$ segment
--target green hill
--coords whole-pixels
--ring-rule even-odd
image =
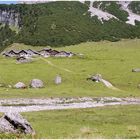
[[[32,21],[28,20],[28,23],[30,22],[30,24],[25,24],[24,25],[20,33],[21,39],[20,37],[20,42],[24,42],[25,44],[38,45],[39,45],[62,46],[76,44],[83,42],[90,41],[98,41],[102,40],[117,41],[121,39],[122,38],[132,38],[139,37],[140,35],[139,29],[140,27],[139,25],[135,26],[129,25],[122,21],[123,20],[118,21],[114,19],[110,19],[109,21],[105,21],[103,25],[100,20],[98,20],[96,16],[91,18],[90,14],[88,11],[88,6],[87,4],[83,4],[79,2],[73,2],[69,1],[71,2],[55,2],[43,4],[29,5],[27,7],[33,9],[30,11],[37,9],[42,14],[38,14],[37,19],[36,17],[35,22],[33,19],[33,15],[31,19]],[[115,12],[117,13],[121,16],[125,17],[123,12],[119,10]],[[30,19],[31,16],[27,14],[25,18]],[[33,27],[34,24],[34,29]]]
[[[54,2],[39,4],[28,4],[6,5],[0,5],[0,9],[6,11],[10,16],[11,12],[14,16],[15,15],[14,19],[18,19],[18,25],[17,27],[19,31],[16,34],[12,40],[14,42],[18,42],[27,44],[35,46],[39,45],[44,46],[48,45],[51,46],[63,46],[77,44],[82,42],[93,41],[99,41],[103,40],[116,41],[127,38],[140,38],[140,24],[137,20],[135,26],[125,23],[128,19],[128,14],[126,11],[122,10],[120,5],[115,2],[95,2],[94,5],[95,8],[100,7],[99,9],[112,15],[117,18],[112,18],[108,20],[99,20],[98,16],[91,17],[91,13],[89,11],[89,2],[81,3],[77,1],[58,1]],[[136,4],[132,3],[129,7],[133,7],[135,14],[138,7],[134,8]],[[11,18],[9,26],[11,27],[12,17]],[[11,30],[14,34],[16,32]],[[16,16],[18,12],[19,16]],[[1,40],[5,42],[5,39]],[[6,37],[9,39],[9,36]]]

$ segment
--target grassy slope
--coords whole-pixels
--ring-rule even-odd
[[[117,106],[115,107],[111,107],[91,109],[68,110],[56,111],[37,112],[33,114],[31,113],[24,113],[27,115],[25,115],[29,120],[30,121],[37,132],[37,137],[44,138],[140,138],[140,122],[139,118],[140,114],[140,110],[139,106],[125,106],[123,107]],[[36,118],[42,118],[42,120],[38,119]]]
[[[140,67],[139,63],[140,59],[139,54],[140,48],[139,44],[140,40],[123,40],[125,41],[115,42],[116,43],[109,42],[85,43],[78,45],[61,48],[58,48],[58,50],[66,50],[71,51],[77,53],[84,53],[84,58],[75,57],[71,58],[48,58],[45,60],[38,59],[32,63],[28,64],[15,64],[15,59],[10,59],[0,58],[0,81],[3,83],[10,84],[12,85],[19,81],[22,81],[29,85],[29,81],[33,78],[37,78],[41,79],[45,82],[46,88],[40,89],[31,89],[19,90],[7,88],[0,88],[0,97],[4,97],[8,98],[13,97],[44,97],[53,96],[51,97],[60,96],[115,96],[119,97],[134,96],[139,96],[140,90],[136,87],[140,82],[140,78],[139,80],[140,73],[131,73],[132,68]],[[95,74],[97,73],[101,73],[105,79],[109,80],[115,86],[124,91],[115,91],[107,88],[103,85],[99,83],[94,83],[90,81],[86,81],[87,75],[91,74]],[[54,64],[60,67],[67,68],[75,73],[71,73],[58,69],[47,64],[46,60],[49,60]],[[55,85],[53,81],[57,74],[61,75],[63,79],[63,83],[60,85]]]
[[[116,106],[114,107],[104,107],[88,109],[78,109],[68,110],[50,111],[46,111],[26,113],[22,113],[28,120],[36,131],[36,135],[32,138],[140,138],[140,122],[139,118],[140,114],[140,110],[139,106]],[[0,135],[0,137],[4,137],[5,138],[10,137],[6,135],[7,136]],[[11,138],[15,138],[15,136],[11,136]],[[18,136],[21,137],[25,137],[23,136]]]

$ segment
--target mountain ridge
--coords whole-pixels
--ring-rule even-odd
[[[11,24],[15,26],[20,30],[15,36],[13,42],[22,43],[38,46],[37,45],[47,46],[45,45],[54,46],[63,46],[81,43],[81,42],[106,40],[113,41],[117,41],[121,39],[138,38],[140,37],[140,7],[139,9],[140,2],[130,1],[71,1],[51,1],[53,2],[29,4],[4,5],[0,5],[0,22],[5,23],[3,24],[8,24],[10,29]]]

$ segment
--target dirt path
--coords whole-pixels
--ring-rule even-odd
[[[121,105],[128,105],[133,104],[140,105],[140,98],[122,98],[110,97],[92,98],[88,97],[85,97],[81,98],[55,98],[37,99],[22,99],[24,98],[16,99],[1,99],[0,102],[0,112],[10,112],[8,111],[17,112],[28,112],[46,110],[55,110],[66,109],[83,108],[91,108],[104,106]]]
[[[109,81],[102,79],[101,78],[101,82],[107,87],[111,89],[121,91],[121,90],[113,86]]]
[[[63,70],[70,73],[74,74],[78,74],[77,75],[81,73],[76,73],[68,69],[57,66],[50,61],[43,58],[41,58],[42,60],[46,62],[50,65],[61,70]],[[107,87],[113,90],[116,90],[121,91],[121,90],[113,86],[109,81],[102,79],[101,82]],[[91,75],[85,75],[89,77]]]
[[[75,74],[74,72],[68,69],[57,66],[50,61],[46,59],[42,58],[41,59],[46,62],[50,65],[61,70],[63,70],[67,72]]]

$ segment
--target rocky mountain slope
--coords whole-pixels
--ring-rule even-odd
[[[98,41],[102,40],[117,41],[123,38],[140,38],[140,1],[54,1],[50,2],[41,1],[44,3],[39,3],[36,1],[32,3],[12,5],[0,5],[0,21],[3,28],[3,24],[6,24],[10,26],[14,26],[20,29],[19,33],[14,37],[14,42],[21,42],[26,44],[37,45],[64,46],[67,45],[75,44],[88,41]]]
[[[137,5],[135,4],[136,2],[128,1],[114,1],[108,2],[110,1],[99,2],[91,1],[90,3],[89,10],[87,11],[91,12],[91,16],[97,16],[100,21],[103,22],[103,20],[107,20],[107,21],[113,18],[117,20],[124,21],[121,17],[122,14],[126,19],[125,18],[125,23],[132,24],[130,25],[135,25],[135,21],[140,21],[140,13],[139,15],[140,9],[140,2],[138,2],[137,1]]]

